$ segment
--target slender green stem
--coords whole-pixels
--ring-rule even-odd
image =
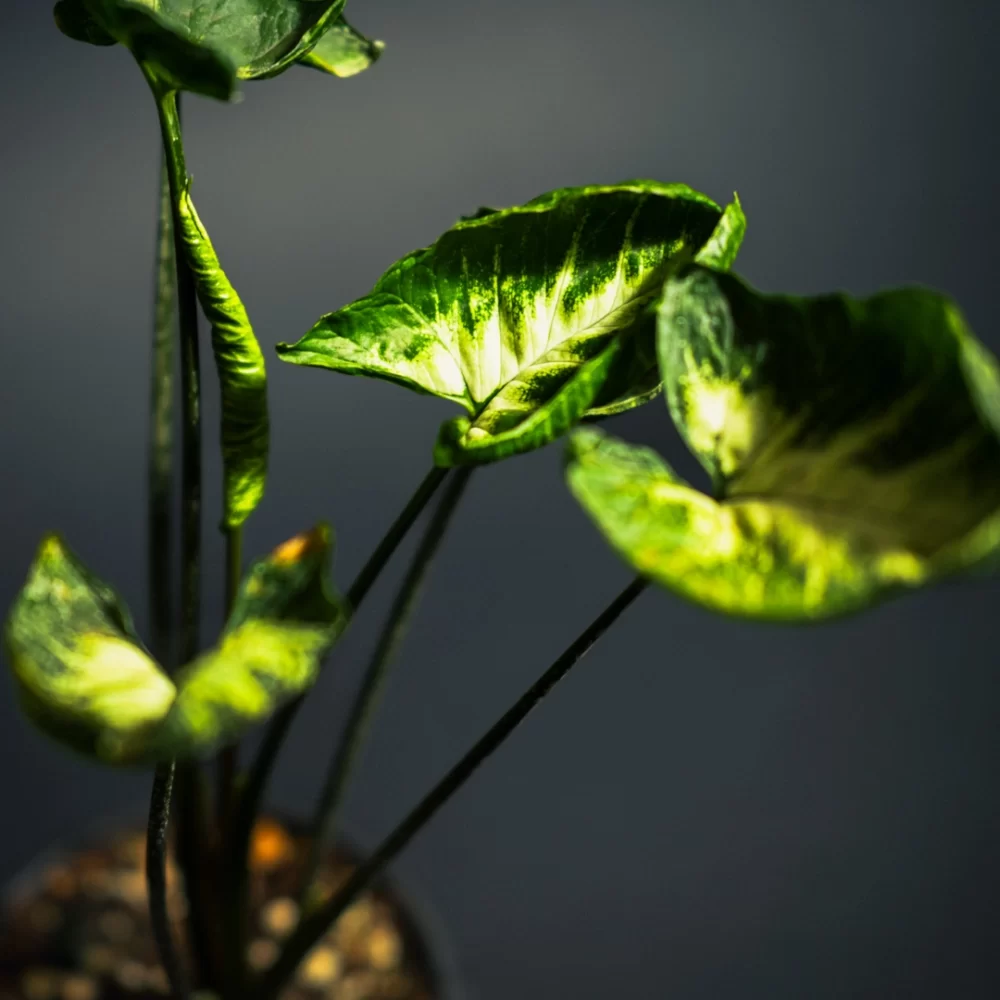
[[[239,747],[235,744],[221,749],[217,758],[217,808],[221,827],[225,830],[233,803],[235,787],[239,765]],[[242,577],[242,551],[243,534],[242,527],[228,528],[225,533],[226,555],[225,600],[225,616],[227,620],[231,615]]]
[[[228,903],[231,923],[243,934],[244,918],[239,916],[246,908],[249,848],[253,829],[266,787],[290,728],[304,700],[302,696],[279,711],[269,725],[237,798],[227,843],[229,871]],[[348,591],[348,601],[356,612],[400,544],[447,476],[447,469],[433,468],[424,478],[382,539]]]
[[[383,690],[389,667],[399,647],[418,599],[423,583],[468,483],[472,467],[457,470],[429,524],[400,587],[351,709],[350,715],[326,775],[311,827],[310,855],[305,868],[301,900],[306,906],[310,905],[314,879],[333,837],[352,771],[369,729],[372,717]]]
[[[347,594],[348,602],[354,610],[358,609],[390,559],[416,520],[426,507],[446,478],[449,470],[435,467],[425,476],[403,510],[396,519],[353,582]]]
[[[305,917],[285,945],[274,964],[263,976],[253,994],[254,1000],[271,1000],[276,997],[304,958],[319,942],[344,911],[437,813],[491,755],[495,752],[534,709],[584,656],[646,587],[646,581],[640,578],[632,582],[418,804],[328,901]]]
[[[304,700],[302,696],[281,709],[271,722],[251,767],[241,794],[234,829],[239,835],[230,845],[236,858],[245,857],[253,824],[259,810],[263,794],[289,730]],[[424,478],[402,511],[393,523],[349,589],[348,601],[355,613],[399,545],[432,498],[446,477],[448,470],[433,468]]]
[[[171,550],[172,529],[171,522],[173,455],[173,424],[175,379],[175,338],[177,309],[176,270],[170,189],[165,164],[161,168],[156,264],[154,330],[151,373],[151,409],[148,470],[148,559],[150,615],[153,648],[162,663],[171,663],[173,659],[171,646],[173,609],[171,590],[172,567]]]
[[[187,261],[177,211],[179,200],[188,183],[181,128],[178,93],[166,90],[150,79],[157,109],[173,212],[181,357],[182,447],[181,592],[179,662],[188,663],[198,652],[201,597],[201,533],[202,477],[201,390],[197,297],[193,275]],[[218,922],[212,918],[213,902],[210,880],[213,869],[208,860],[214,846],[209,817],[204,773],[199,764],[190,763],[177,767],[177,859],[183,873],[189,908],[189,940],[201,983],[213,989],[220,980],[220,961],[217,944]]]
[[[189,985],[173,936],[167,902],[166,869],[170,809],[175,775],[175,765],[171,762],[158,766],[155,772],[151,796],[146,845],[146,873],[151,923],[160,958],[168,979],[173,1000],[188,1000]]]

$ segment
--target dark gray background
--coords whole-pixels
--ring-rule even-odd
[[[439,910],[475,996],[531,998],[985,998],[1000,995],[997,951],[1000,818],[996,583],[955,584],[822,629],[764,627],[722,619],[651,592],[416,843],[397,867]],[[368,289],[385,266],[479,205],[518,203],[553,187],[645,176],[688,182],[722,201],[738,187],[751,221],[740,270],[765,290],[866,292],[901,282],[925,282],[955,294],[980,335],[995,348],[997,192],[996,40],[1000,19],[994,0],[852,0],[835,4],[568,0],[354,0],[353,20],[389,43],[380,65],[346,83],[301,70],[247,91],[238,107],[189,100],[189,156],[198,204],[267,349]],[[2,378],[0,604],[10,603],[42,531],[55,528],[126,595],[144,622],[144,444],[157,141],[152,104],[126,53],[71,44],[52,28],[47,1],[5,0],[0,173]],[[350,829],[372,843],[627,581],[628,576],[562,488],[559,446],[478,473],[406,644],[349,806]],[[322,517],[339,528],[338,579],[347,582],[425,470],[437,425],[452,408],[394,387],[272,364],[275,460],[267,501],[249,524],[248,550],[258,552]],[[43,845],[144,799],[147,781],[84,764],[50,745],[20,721],[9,686],[0,703],[0,874],[10,875]],[[392,587],[384,582],[324,677],[280,771],[276,802],[304,808]],[[655,442],[681,458],[661,404],[615,422],[623,436]],[[218,496],[215,457],[208,469],[210,525]],[[208,622],[217,621],[220,586],[212,573]]]

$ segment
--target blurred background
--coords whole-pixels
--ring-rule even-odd
[[[996,582],[960,582],[823,628],[778,628],[725,620],[650,591],[406,853],[396,869],[438,912],[474,998],[551,998],[992,998],[1000,995],[996,909],[1000,878],[1000,689]],[[297,69],[265,85],[248,85],[241,105],[187,100],[188,154],[198,205],[266,348],[301,335],[317,317],[366,292],[387,265],[482,204],[517,204],[553,187],[645,177],[686,181],[722,202],[738,188],[750,221],[738,269],[765,291],[867,293],[896,283],[927,283],[953,294],[984,341],[997,350],[995,250],[1000,217],[995,61],[1000,8],[993,0],[704,1],[598,0],[352,0],[347,12],[358,28],[388,42],[380,64],[348,82]],[[48,1],[4,0],[0,139],[0,605],[13,600],[42,532],[57,528],[96,571],[117,585],[145,624],[145,449],[158,141],[153,105],[127,53],[70,43],[53,28]],[[372,845],[621,588],[629,577],[562,486],[560,445],[477,473],[399,659],[348,804],[350,832]],[[248,525],[247,551],[257,554],[323,517],[338,528],[337,578],[345,587],[426,470],[437,427],[453,407],[383,384],[281,365],[271,364],[274,460],[266,501]],[[40,849],[113,814],[144,808],[148,778],[94,767],[51,745],[21,721],[9,682],[0,690],[0,878],[10,877]],[[277,773],[274,805],[305,811],[405,560],[398,558],[327,669]],[[217,627],[222,603],[214,377],[207,357],[207,643]],[[691,468],[659,402],[613,422],[621,436],[656,444],[684,470]]]

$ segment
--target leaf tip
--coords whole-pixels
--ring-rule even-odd
[[[273,550],[270,560],[279,565],[290,565],[302,561],[310,556],[328,551],[332,543],[332,529],[328,523],[322,522],[310,530],[299,534],[283,543]]]

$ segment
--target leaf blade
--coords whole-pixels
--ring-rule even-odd
[[[624,184],[561,189],[514,208],[481,212],[460,221],[430,247],[408,254],[386,272],[369,295],[322,319],[298,343],[277,347],[282,360],[384,379],[461,404],[469,413],[469,425],[454,423],[442,430],[436,454],[449,464],[487,461],[540,446],[584,416],[601,391],[592,368],[573,391],[561,392],[586,364],[639,321],[671,269],[694,256],[710,238],[723,213],[713,201],[686,186],[638,180]],[[490,433],[495,424],[503,438],[495,448],[485,447],[478,432]],[[636,399],[617,400],[621,409],[650,398],[649,386],[642,385]],[[561,418],[547,421],[536,414],[546,407]],[[521,440],[517,434],[518,414],[525,425]]]
[[[323,525],[290,540],[253,565],[242,584],[224,634],[217,646],[188,665],[177,677],[177,696],[161,723],[118,743],[112,753],[121,762],[145,762],[202,756],[240,737],[251,727],[265,720],[284,703],[308,689],[316,680],[323,658],[342,633],[349,619],[348,607],[332,590],[328,576],[332,537],[329,527]]]
[[[270,428],[265,360],[242,301],[222,268],[209,236],[196,211],[189,189],[185,188],[178,200],[176,211],[181,237],[194,277],[200,303],[212,327],[212,345],[222,398],[221,431],[224,477],[224,503],[223,526],[230,529],[239,527],[256,508],[264,494],[268,469]]]
[[[714,478],[712,498],[683,483],[654,453],[590,432],[576,432],[567,473],[569,487],[616,550],[641,573],[697,603],[731,615],[782,621],[812,621],[857,611],[894,594],[954,575],[1000,565],[1000,377],[995,360],[977,343],[951,301],[925,289],[902,289],[859,301],[840,295],[806,299],[759,295],[732,275],[696,266],[668,279],[659,309],[658,345],[671,415],[693,452]]]
[[[352,27],[341,14],[323,34],[312,48],[298,59],[300,64],[342,79],[353,77],[371,67],[382,55],[386,44],[382,41],[368,38]]]
[[[129,612],[113,590],[88,571],[55,535],[43,539],[26,581],[8,616],[4,636],[8,657],[27,714],[47,734],[82,753],[100,756],[105,736],[156,722],[166,713],[176,693],[174,685],[143,648],[134,631]]]

